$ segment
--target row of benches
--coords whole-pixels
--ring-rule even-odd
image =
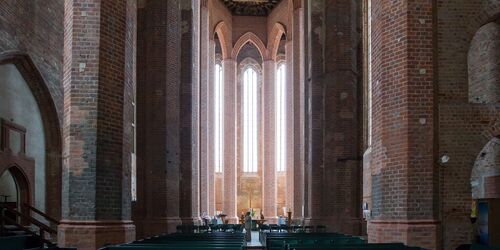
[[[39,237],[36,237],[32,235],[12,235],[8,236],[0,236],[0,250],[26,250],[24,249],[35,250],[76,250],[76,248],[60,248],[55,246],[53,247],[48,247],[41,241]]]
[[[176,227],[176,232],[179,233],[198,233],[219,232],[243,232],[244,226],[243,224],[216,224],[207,226],[187,225],[180,225]]]
[[[328,250],[332,249],[339,250],[350,250],[354,249],[363,250],[377,250],[381,249],[392,250],[419,250],[424,248],[416,247],[411,247],[407,246],[402,243],[368,243],[363,238],[336,233],[266,233],[262,236],[264,237],[266,249],[271,250],[302,250],[311,249]],[[493,247],[474,244],[472,245],[465,245],[458,249],[477,250],[500,250],[500,247]]]
[[[402,250],[415,250],[421,248],[415,247],[408,247],[403,244],[399,243],[369,244],[363,238],[336,233],[263,233],[266,249],[271,250],[287,250],[322,249],[379,249]]]
[[[259,231],[262,232],[284,232],[305,233],[314,233],[312,232],[321,233],[325,233],[326,231],[326,226],[322,225],[317,225],[316,227],[312,226],[308,226],[292,225],[292,226],[273,224],[264,224],[259,227]]]
[[[100,249],[103,250],[130,250],[134,249],[149,250],[156,250],[163,249],[170,250],[177,249],[184,250],[188,249],[199,250],[217,249],[228,250],[242,250],[246,248],[246,244],[244,240],[244,233],[239,233],[215,232],[213,233],[176,233],[167,235],[163,235],[149,238],[115,246],[110,246]]]

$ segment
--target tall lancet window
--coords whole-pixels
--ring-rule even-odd
[[[286,72],[285,63],[280,63],[277,69],[276,82],[276,101],[275,99],[276,107],[276,170],[279,172],[284,172],[286,168],[286,96],[286,90],[285,86],[286,82]]]
[[[215,153],[214,157],[215,173],[222,173],[223,169],[223,156],[224,128],[224,95],[223,76],[223,72],[221,64],[217,63],[215,66],[214,106],[214,141]]]
[[[257,172],[258,168],[258,113],[257,115],[258,107],[258,86],[257,73],[254,68],[249,67],[244,71],[243,78],[243,172]]]

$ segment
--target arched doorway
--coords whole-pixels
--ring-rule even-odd
[[[500,244],[500,213],[500,137],[493,137],[483,148],[477,157],[471,175],[471,183],[472,197],[474,201],[471,216],[471,218],[477,218],[476,224],[479,240],[481,244],[496,246]]]
[[[0,204],[9,208],[18,210],[25,214],[29,213],[29,211],[22,211],[27,208],[22,204],[31,204],[31,189],[29,180],[21,168],[16,165],[12,165],[1,173],[0,174]],[[7,216],[14,220],[17,218],[15,216],[6,212],[6,216]]]

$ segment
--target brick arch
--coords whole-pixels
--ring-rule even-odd
[[[491,121],[489,125],[486,128],[481,134],[481,141],[483,144],[483,145],[487,142],[491,140],[491,138],[496,137],[500,137],[500,118],[496,118],[498,119]]]
[[[285,34],[286,36],[286,30],[284,25],[280,23],[275,23],[268,37],[268,41],[267,46],[268,46],[267,50],[268,58],[273,60],[276,61],[277,54],[282,36]]]
[[[474,199],[491,198],[486,196],[486,186],[483,177],[494,176],[500,176],[500,137],[494,137],[485,144],[483,146],[481,150],[478,154],[475,159],[470,178],[471,182],[472,198]]]
[[[466,31],[468,35],[469,41],[473,38],[479,28],[488,23],[491,22],[500,20],[500,2],[496,0],[481,0],[481,7],[479,11],[468,18],[468,20],[471,20],[466,27]]]
[[[42,120],[45,137],[46,159],[45,163],[46,187],[46,213],[55,218],[61,218],[61,189],[62,167],[62,147],[60,123],[56,107],[46,83],[36,66],[28,54],[18,51],[10,51],[8,52],[0,53],[0,64],[11,64],[15,65],[29,87],[39,107],[42,116]]]
[[[228,28],[224,21],[220,21],[216,26],[214,30],[213,34],[218,36],[222,51],[222,57],[223,59],[227,59],[232,55],[228,52],[232,50],[231,49],[230,47],[231,43],[229,39],[230,37],[229,29]]]
[[[231,57],[236,60],[238,55],[240,51],[244,45],[250,42],[251,43],[256,47],[259,52],[261,56],[263,61],[268,60],[267,54],[267,50],[264,44],[260,38],[252,32],[247,32],[239,38],[234,47],[232,51],[232,55]]]

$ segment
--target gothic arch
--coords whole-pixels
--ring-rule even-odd
[[[232,51],[232,59],[236,59],[240,51],[244,45],[250,42],[251,43],[256,47],[259,52],[261,56],[263,61],[268,60],[267,54],[267,50],[264,44],[259,37],[252,32],[247,32],[239,38],[234,47]]]
[[[280,23],[275,23],[273,27],[269,36],[267,46],[268,44],[267,54],[268,52],[268,58],[273,60],[276,61],[276,59],[280,43],[282,36],[287,33],[286,32],[284,25]]]
[[[231,43],[229,39],[230,35],[229,30],[225,22],[221,21],[216,26],[214,30],[214,35],[217,34],[221,46],[222,54],[222,58],[224,59],[228,59],[230,55],[229,52],[232,49],[229,47]]]
[[[25,80],[37,102],[42,116],[43,129],[45,134],[45,149],[46,157],[45,166],[46,186],[45,199],[52,204],[46,207],[46,213],[55,218],[60,218],[61,214],[61,189],[62,167],[62,147],[60,122],[54,101],[44,79],[28,54],[17,51],[11,51],[0,53],[0,64],[11,64],[15,65],[17,69]]]

